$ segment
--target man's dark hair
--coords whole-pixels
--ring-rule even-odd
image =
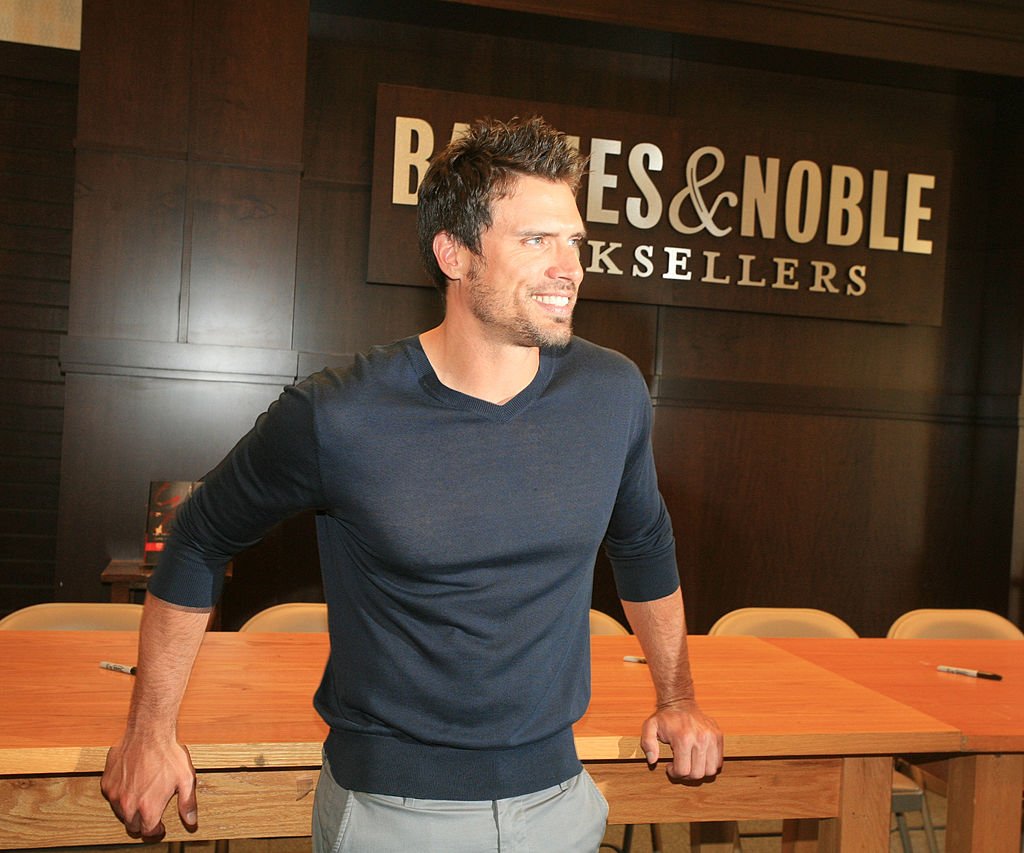
[[[512,193],[520,176],[530,176],[566,183],[576,193],[586,167],[586,160],[564,135],[538,116],[526,120],[515,118],[508,122],[486,119],[475,121],[466,133],[454,140],[434,157],[419,188],[417,217],[419,248],[425,268],[442,294],[446,292],[448,280],[439,267],[433,251],[433,239],[440,232],[446,232],[476,255],[481,252],[481,235],[492,223],[493,204]]]

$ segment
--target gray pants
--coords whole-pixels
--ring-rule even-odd
[[[586,772],[553,787],[527,795],[494,801],[470,801],[426,800],[348,791],[335,783],[325,757],[314,803],[312,833],[313,853],[596,853],[605,833],[608,805]]]

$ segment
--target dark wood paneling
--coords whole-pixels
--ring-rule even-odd
[[[440,296],[431,289],[384,287],[366,283],[369,207],[369,187],[334,184],[313,184],[306,182],[303,187],[296,285],[294,345],[297,350],[342,353],[360,352],[373,345],[411,335],[435,325],[442,317]]]
[[[186,162],[102,151],[78,151],[77,166],[70,331],[74,336],[177,341],[186,193]]]
[[[990,583],[964,582],[963,576],[973,554],[955,520],[969,512],[974,471],[972,427],[883,419],[659,406],[656,415],[655,449],[663,492],[672,508],[691,629],[703,632],[724,612],[743,606],[809,606],[835,612],[865,636],[880,636],[899,613],[920,606],[975,606],[1004,611],[1006,586],[996,596]]]
[[[941,328],[868,324],[730,312],[707,312],[683,309],[669,309],[664,312],[662,333],[659,339],[659,372],[666,376],[715,381],[736,381],[795,386],[941,391],[966,394],[974,390],[975,340],[962,341],[959,349],[947,356],[945,334]]]
[[[10,402],[0,404],[0,428],[7,429],[19,429],[47,434],[59,435],[62,429],[63,413],[61,408],[29,408]],[[9,483],[11,493],[20,493],[24,487],[24,483]],[[57,485],[55,480],[49,487],[56,495]]]
[[[194,104],[190,148],[199,158],[298,167],[301,153],[306,57],[308,0],[221,0],[215,3],[195,3],[192,88]]]
[[[656,343],[658,336],[658,322],[659,310],[656,306],[588,301],[584,296],[577,305],[573,321],[574,333],[582,337],[623,353],[633,360],[650,382],[657,371],[656,358]]]
[[[297,355],[289,350],[260,348],[144,341],[134,341],[68,336],[61,341],[61,366],[67,373],[82,373],[175,379],[200,379],[208,381],[240,382],[279,386],[295,382]]]
[[[5,283],[5,294],[14,301],[24,305],[43,306],[66,309],[68,297],[69,287],[67,280],[44,280],[10,277]],[[68,205],[67,217],[60,217],[70,219],[70,205]],[[70,220],[65,227],[70,234]]]
[[[66,195],[66,179],[57,176],[43,175],[33,175],[18,173],[6,173],[4,177],[4,181],[12,198],[19,199],[30,198],[42,203],[61,204]]]
[[[304,150],[307,178],[369,184],[372,163],[373,123],[377,85],[384,82],[537,101],[561,102],[642,113],[667,114],[671,104],[672,63],[670,54],[628,52],[569,44],[530,40],[522,27],[498,20],[485,22],[498,28],[497,33],[463,29],[458,9],[427,3],[418,8],[405,7],[403,21],[362,20],[354,17],[313,16]],[[557,29],[546,32],[549,37],[561,35]]]
[[[33,50],[28,46],[7,43],[0,63],[6,71],[0,71],[0,121],[11,122],[5,133],[21,147],[45,148],[65,150],[67,145],[66,134],[60,131],[59,127],[74,126],[76,118],[76,103],[67,99],[67,84],[74,85],[77,74],[77,52],[56,51],[55,63],[67,64],[65,54],[73,56],[72,77],[66,82],[33,78],[24,68],[32,64],[23,51]],[[11,64],[5,57],[18,56],[24,60],[20,65]],[[64,68],[59,75],[64,76]]]
[[[280,386],[239,383],[74,374],[68,375],[60,502],[61,534],[58,557],[58,598],[69,600],[106,600],[109,592],[100,583],[100,573],[110,559],[140,559],[150,480],[200,480],[252,425],[256,417],[280,394]]]
[[[57,567],[61,598],[105,598],[98,576],[108,559],[140,556],[146,491],[150,479],[198,479],[232,445],[285,384],[294,380],[298,356],[291,347],[307,32],[307,0],[264,0],[249,2],[127,4],[113,0],[89,0],[84,11],[81,111],[77,165],[79,199],[76,203],[71,333],[62,355],[69,378]]]
[[[58,484],[65,385],[57,361],[58,339],[66,332],[73,192],[72,147],[75,125],[77,56],[65,51],[0,42],[0,402],[0,578],[0,615],[22,606],[52,599],[54,590]]]
[[[12,139],[0,154],[0,171],[19,173],[29,175],[49,175],[64,181],[70,180],[73,170],[73,163],[70,151],[65,148],[50,151],[42,150],[26,150],[18,147],[24,140]]]
[[[97,59],[82,63],[80,84],[81,102],[88,107],[79,111],[78,146],[95,145],[184,155],[188,134],[192,4],[178,0],[152,0],[144,3],[122,2],[118,0],[91,0],[82,4],[81,49],[83,56]]]
[[[67,279],[69,260],[66,256],[26,252],[19,249],[12,250],[0,249],[0,268],[6,271],[9,275],[21,278],[56,279]]]
[[[71,234],[69,229],[42,227],[29,221],[22,225],[14,225],[0,222],[0,246],[9,247],[17,247],[17,251],[26,253],[52,255],[67,257],[70,253]]]
[[[691,0],[685,3],[667,3],[660,0],[643,0],[625,5],[615,0],[570,0],[558,4],[557,14],[564,17],[791,48],[826,50],[841,55],[907,62],[990,73],[1024,76],[1024,61],[1019,45],[1024,37],[1024,20],[1016,3],[944,3],[922,0],[894,3],[881,0],[814,2],[807,0]],[[546,15],[554,13],[550,4],[541,0],[448,0],[452,2]]]
[[[27,226],[37,228],[55,228],[65,230],[70,235],[72,223],[73,208],[69,205],[40,200],[20,198],[11,198],[5,200],[3,217],[8,221],[22,223]]]
[[[299,192],[299,178],[292,174],[196,163],[191,170],[192,225],[188,285],[188,342],[285,348],[291,347]]]
[[[10,85],[39,90],[55,96],[54,115],[63,113],[73,126],[75,122],[75,98],[67,99],[67,92],[77,90],[79,71],[79,51],[51,48],[41,48],[40,46],[10,42],[4,42],[0,55],[0,76],[12,78]]]

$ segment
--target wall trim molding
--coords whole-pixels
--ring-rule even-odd
[[[1024,401],[1020,395],[979,394],[972,395],[897,389],[828,387],[655,376],[649,382],[654,407],[697,408],[796,414],[811,416],[853,417],[1017,429],[1024,425]]]
[[[1018,5],[1010,2],[947,2],[943,0],[689,0],[685,4],[646,0],[625,4],[611,0],[565,0],[556,6],[540,0],[444,0],[453,3],[580,20],[795,49],[821,51],[847,56],[1014,77],[1024,77],[1024,18]]]
[[[64,374],[85,374],[249,383],[272,385],[287,385],[295,382],[298,372],[299,354],[295,351],[263,348],[67,336],[61,340],[60,367]]]

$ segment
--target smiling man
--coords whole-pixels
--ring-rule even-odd
[[[131,834],[159,835],[161,810],[176,791],[183,822],[197,822],[194,775],[186,750],[175,738],[175,718],[209,611],[220,592],[225,563],[286,515],[314,506],[332,648],[314,703],[329,726],[313,818],[314,851],[593,852],[603,837],[608,807],[577,759],[571,729],[589,701],[589,613],[595,557],[603,542],[628,619],[644,648],[659,699],[640,740],[652,765],[662,741],[672,746],[671,778],[700,779],[717,774],[722,762],[722,734],[695,702],[671,525],[657,486],[650,441],[651,406],[641,374],[625,357],[572,336],[571,320],[583,274],[578,253],[584,230],[574,197],[586,164],[564,135],[537,120],[478,123],[435,158],[419,190],[420,253],[445,299],[445,318],[436,328],[370,352],[347,370],[321,372],[286,391],[213,472],[182,511],[150,585],[141,634],[137,674],[126,735],[111,751],[101,787]]]

